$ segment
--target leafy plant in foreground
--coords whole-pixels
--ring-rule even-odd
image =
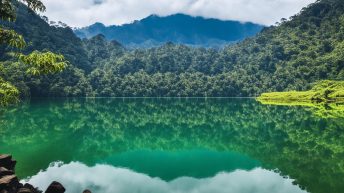
[[[19,58],[21,62],[28,66],[27,73],[34,75],[46,74],[59,72],[63,70],[67,65],[67,63],[62,55],[55,54],[51,52],[43,52],[35,51],[30,54],[26,55],[21,53],[12,53],[11,55]],[[29,11],[45,11],[45,6],[41,1],[37,0],[24,0],[20,1],[6,0],[0,0],[0,18],[5,21],[12,22],[16,20],[16,6],[20,3],[25,3],[28,7]],[[0,45],[10,46],[16,49],[22,50],[26,45],[24,38],[14,30],[8,29],[0,24]],[[1,78],[0,87],[0,105],[6,105],[18,101],[19,95],[19,91],[12,85]]]

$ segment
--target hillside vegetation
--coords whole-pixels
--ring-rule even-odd
[[[334,81],[326,80],[315,83],[311,90],[305,91],[298,91],[278,92],[264,93],[256,99],[261,103],[267,105],[297,106],[305,106],[311,110],[314,114],[320,117],[327,118],[337,118],[339,117],[344,118],[344,81]]]
[[[325,81],[321,81],[315,84],[313,88],[311,90],[307,91],[297,91],[281,92],[263,93],[259,98],[258,96],[258,100],[267,102],[271,101],[272,102],[324,102],[332,102],[344,100],[344,81],[331,81],[327,80]]]
[[[19,5],[28,6],[24,8],[28,12],[34,13],[38,11],[44,12],[46,8],[42,2],[38,0],[23,0],[20,5],[17,1],[6,0],[4,1],[0,1],[0,45],[8,48],[7,50],[0,47],[0,59],[4,56],[11,57],[11,62],[21,67],[22,73],[34,76],[54,74],[63,71],[68,65],[68,61],[66,61],[63,55],[57,54],[47,50],[41,51],[35,50],[31,50],[31,52],[26,51],[25,53],[22,53],[22,49],[27,48],[27,43],[21,34],[17,33],[16,29],[11,28],[12,22],[16,20],[17,13],[15,8]],[[19,91],[16,86],[13,85],[2,77],[3,73],[0,73],[0,106],[4,106],[19,101]],[[0,62],[0,72],[3,72],[3,66]]]
[[[43,50],[47,49],[64,55],[71,64],[68,69],[61,74],[47,76],[37,79],[22,73],[19,66],[9,60],[0,49],[0,57],[4,62],[1,76],[19,88],[22,94],[36,96],[114,96],[118,97],[165,96],[176,97],[195,96],[199,97],[208,96],[220,97],[237,96],[258,96],[262,93],[296,90],[300,91],[309,90],[314,82],[327,79],[334,80],[344,80],[344,0],[321,0],[301,10],[301,12],[287,20],[283,18],[280,24],[265,29],[256,36],[220,50],[190,47],[171,43],[156,48],[146,49],[127,50],[116,41],[107,41],[105,37],[100,35],[88,40],[81,40],[75,36],[71,29],[63,25],[48,25],[44,18],[28,13],[23,9],[19,9],[18,18],[15,25],[10,26],[25,35],[27,41],[32,42],[28,50]]]

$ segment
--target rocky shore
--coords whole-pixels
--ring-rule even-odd
[[[20,183],[19,179],[18,178],[15,174],[15,172],[16,160],[13,159],[11,155],[1,155],[0,153],[0,193],[43,193],[43,191],[42,191],[28,183],[24,184]],[[63,193],[66,191],[62,184],[58,182],[54,181],[50,185],[45,192],[46,193]],[[86,190],[82,193],[91,193],[91,191],[87,190]]]

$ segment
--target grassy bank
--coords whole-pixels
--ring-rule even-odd
[[[344,118],[344,81],[335,81],[326,80],[315,83],[312,89],[308,91],[298,91],[280,92],[264,93],[256,99],[261,103],[267,105],[272,105],[295,106],[304,106],[308,107],[314,114],[320,117],[327,118]]]
[[[337,81],[326,80],[315,83],[312,89],[308,91],[298,91],[280,92],[264,93],[256,99],[265,104],[292,104],[296,103],[296,104],[308,106],[314,103],[340,102],[344,101],[344,81]]]

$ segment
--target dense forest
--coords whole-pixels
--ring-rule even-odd
[[[23,52],[29,52],[35,50],[50,50],[57,53],[63,54],[70,64],[62,73],[37,77],[24,73],[21,66],[11,60],[5,53],[6,47],[0,48],[1,71],[0,76],[18,87],[23,96],[112,96],[121,97],[164,96],[179,97],[192,96],[196,97],[211,96],[256,96],[264,92],[294,90],[305,90],[311,88],[312,83],[324,79],[344,79],[344,0],[320,0],[305,8],[298,14],[288,19],[283,19],[275,26],[265,28],[256,36],[218,50],[214,49],[196,48],[170,43],[156,48],[129,50],[116,41],[108,41],[101,34],[90,39],[79,39],[68,26],[62,23],[49,22],[48,18],[29,13],[23,6],[19,6],[17,19],[15,23],[2,23],[24,35],[29,45]]]

